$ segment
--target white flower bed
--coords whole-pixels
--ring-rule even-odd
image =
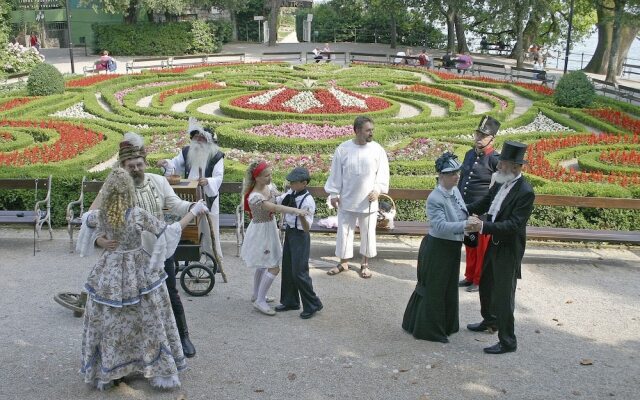
[[[574,130],[558,123],[549,118],[540,112],[539,112],[535,119],[530,124],[518,127],[508,128],[499,130],[497,135],[501,135],[536,132],[574,132]],[[457,138],[474,140],[474,134],[472,133],[467,135],[458,135]]]
[[[368,108],[366,104],[365,100],[355,97],[345,93],[334,87],[331,87],[327,90],[337,99],[341,106],[346,107],[356,107],[364,109]]]
[[[302,113],[310,109],[320,107],[323,105],[315,97],[313,93],[309,91],[302,91],[297,94],[291,98],[287,101],[283,103],[283,106],[291,108],[297,112]]]
[[[268,91],[260,95],[250,98],[247,103],[250,104],[254,104],[265,105],[269,103],[272,99],[286,89],[287,88],[281,87],[283,88],[280,88]]]
[[[98,119],[98,117],[85,111],[84,110],[84,105],[83,101],[73,105],[64,110],[59,111],[49,115],[55,117],[68,118],[91,119]]]

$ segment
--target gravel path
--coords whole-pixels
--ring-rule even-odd
[[[187,100],[177,103],[175,103],[172,105],[170,110],[176,112],[186,112],[187,106],[198,99],[189,99],[191,100]]]
[[[168,391],[153,390],[144,379],[132,378],[106,394],[88,388],[78,375],[82,322],[51,299],[57,291],[78,291],[93,261],[68,253],[68,236],[64,230],[55,230],[53,241],[43,240],[41,253],[31,256],[31,230],[0,229],[2,251],[0,291],[3,306],[0,312],[0,354],[4,366],[0,370],[0,399],[308,399],[313,400],[356,399],[601,399],[606,398],[629,399],[637,397],[640,345],[640,250],[590,249],[579,246],[568,248],[530,244],[525,255],[522,280],[518,282],[516,306],[516,331],[519,341],[518,352],[497,356],[483,355],[482,348],[496,342],[496,335],[470,333],[463,326],[480,319],[477,293],[460,292],[460,332],[451,336],[449,345],[420,341],[403,332],[400,326],[406,304],[415,284],[417,251],[420,238],[381,238],[378,257],[372,261],[373,279],[363,280],[353,270],[330,278],[324,270],[335,263],[333,236],[313,235],[311,277],[325,307],[315,318],[302,321],[294,310],[268,318],[253,310],[248,300],[253,279],[249,270],[235,256],[235,238],[226,232],[222,238],[229,284],[218,282],[208,297],[189,297],[180,290],[197,356],[188,362],[190,369],[181,375],[182,388]],[[278,295],[281,280],[278,276],[270,294]]]
[[[106,111],[110,113],[113,113],[113,111],[109,104],[105,102],[100,92],[99,92],[95,94],[95,95],[99,105]]]
[[[145,108],[149,108],[151,105],[154,95],[150,95],[142,98],[137,101],[136,106],[138,107]]]
[[[196,111],[206,114],[221,116],[224,116],[224,114],[220,109],[219,104],[220,106],[220,101],[216,101],[218,102],[209,103],[199,107]]]
[[[480,89],[474,88],[474,90],[482,90],[492,92],[511,98],[515,103],[515,107],[513,113],[507,117],[507,120],[511,120],[516,118],[523,114],[533,105],[533,101],[517,94],[507,89],[490,89],[486,88],[484,89]]]

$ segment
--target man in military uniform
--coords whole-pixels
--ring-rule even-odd
[[[479,200],[488,193],[493,173],[496,172],[499,159],[499,154],[493,149],[493,142],[500,126],[500,122],[489,116],[484,116],[475,132],[474,147],[466,153],[461,170],[461,175],[458,186],[465,203],[469,204]],[[476,247],[469,246],[465,242],[466,256],[466,265],[465,278],[459,282],[459,287],[465,287],[468,292],[478,292],[484,257],[490,239],[489,235],[479,234]]]

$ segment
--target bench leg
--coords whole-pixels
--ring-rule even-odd
[[[73,227],[70,222],[67,228],[70,240],[70,253],[74,253],[73,238]]]

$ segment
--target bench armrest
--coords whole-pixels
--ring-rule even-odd
[[[79,200],[70,202],[67,206],[66,213],[66,218],[67,222],[71,222],[74,218],[75,215],[74,210],[75,205],[80,207],[80,211],[79,215],[80,217],[83,213],[83,196],[82,194]]]

